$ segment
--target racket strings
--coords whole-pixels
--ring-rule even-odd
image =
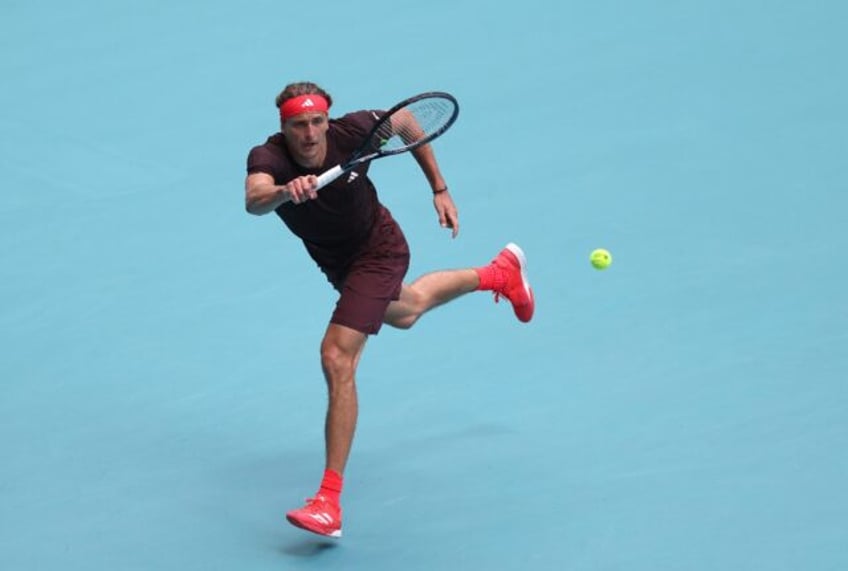
[[[394,151],[413,146],[421,140],[428,140],[442,131],[450,122],[455,112],[455,103],[448,99],[432,97],[418,100],[411,103],[394,112],[390,121],[386,122],[377,132],[381,149],[385,151]]]

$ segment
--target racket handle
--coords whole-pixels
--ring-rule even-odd
[[[344,170],[340,164],[326,171],[317,177],[317,185],[316,190],[319,190],[324,187],[331,183],[338,178],[344,173]]]

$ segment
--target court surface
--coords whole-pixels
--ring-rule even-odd
[[[4,0],[0,40],[0,568],[11,571],[62,570],[470,569],[840,571],[848,568],[848,403],[846,131],[845,4],[840,2],[567,2],[531,0],[493,9],[465,0],[329,2],[325,3]],[[427,185],[410,157],[385,159],[370,170],[384,200],[403,226],[414,252],[410,274],[485,263],[509,240],[525,248],[537,297],[537,318],[524,326],[487,294],[472,294],[430,314],[411,331],[385,330],[369,342],[359,373],[361,420],[346,477],[344,539],[327,541],[289,526],[282,515],[313,492],[322,471],[324,394],[317,347],[335,299],[331,288],[276,218],[246,215],[242,189],[246,152],[278,128],[273,98],[287,82],[315,80],[334,95],[334,113],[384,107],[423,90],[449,90],[461,103],[460,120],[434,147],[462,216],[456,241],[437,226]],[[593,271],[587,257],[596,246],[610,249],[616,259],[608,271]]]

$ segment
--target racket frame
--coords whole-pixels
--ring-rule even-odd
[[[335,166],[319,175],[316,190],[323,188],[344,174],[363,164],[379,158],[399,154],[410,151],[429,143],[444,133],[447,129],[451,127],[458,117],[459,107],[457,100],[450,93],[436,91],[432,91],[419,94],[401,101],[386,111],[369,132],[364,142],[351,156],[345,163]],[[419,139],[400,148],[385,150],[374,144],[378,132],[386,123],[391,122],[391,117],[404,108],[418,101],[430,98],[437,98],[449,100],[453,105],[453,111],[447,121],[436,130]],[[377,146],[377,151],[366,155],[362,155],[366,150]]]

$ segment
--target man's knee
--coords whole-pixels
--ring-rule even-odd
[[[321,344],[320,355],[322,367],[329,382],[352,380],[355,372],[357,357],[365,340],[365,336],[357,332],[352,336],[341,335],[333,333],[332,328],[325,336]],[[352,329],[345,332],[351,333]]]
[[[423,314],[426,309],[426,298],[423,293],[410,286],[405,286],[400,300],[391,306],[386,316],[385,323],[393,327],[400,329],[410,329],[418,320]]]
[[[421,314],[414,314],[412,315],[407,315],[400,317],[392,317],[386,320],[386,324],[390,326],[398,329],[407,330],[411,328],[417,321]]]
[[[331,341],[325,339],[321,346],[321,352],[320,352],[322,368],[329,373],[336,374],[352,367],[353,358],[339,346]]]

